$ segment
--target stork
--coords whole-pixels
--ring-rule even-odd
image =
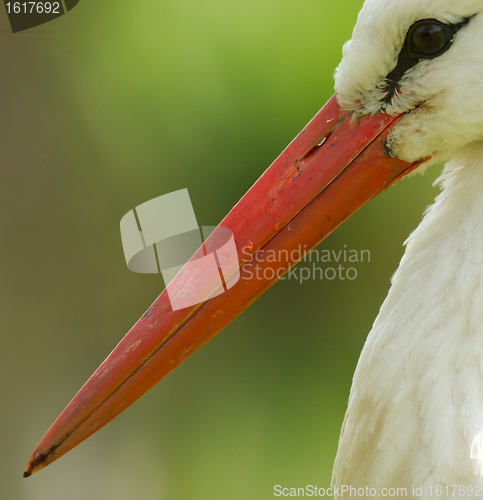
[[[410,238],[388,295],[368,337],[356,369],[333,472],[334,496],[355,496],[341,486],[366,489],[359,497],[372,497],[368,487],[380,495],[382,488],[407,488],[407,498],[435,498],[454,498],[483,495],[483,455],[479,456],[483,429],[483,28],[483,0],[366,0],[335,76],[335,94],[223,220],[220,225],[232,231],[239,259],[225,259],[219,252],[220,266],[227,272],[223,290],[216,288],[201,268],[193,272],[182,271],[169,286],[175,296],[203,295],[204,300],[199,304],[174,311],[165,290],[76,395],[36,447],[23,474],[29,476],[67,452],[120,413],[223,328],[295,264],[294,249],[313,247],[362,205],[407,174],[442,161],[447,162],[439,182],[443,189]],[[191,262],[218,250],[221,243],[214,232]],[[266,273],[256,279],[247,277],[246,266],[255,255]],[[262,258],[271,250],[279,253],[276,262]]]

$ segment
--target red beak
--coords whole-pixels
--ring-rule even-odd
[[[84,440],[124,410],[226,326],[330,233],[360,207],[427,159],[412,164],[390,157],[385,150],[386,138],[399,118],[380,113],[355,122],[338,105],[335,95],[274,162],[219,225],[232,231],[239,263],[228,265],[230,276],[224,273],[226,292],[209,279],[203,279],[203,272],[181,272],[169,286],[171,294],[165,290],[85,384],[47,432],[30,457],[24,473],[25,478],[49,464]],[[200,304],[174,311],[169,299],[179,293],[185,298],[201,296],[208,299]],[[220,245],[215,231],[190,262],[219,249]],[[255,254],[260,271],[254,277],[251,259]],[[270,251],[275,258],[263,258]]]

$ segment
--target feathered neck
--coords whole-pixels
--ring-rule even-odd
[[[349,485],[361,487],[406,487],[408,499],[413,497],[412,486],[423,486],[423,498],[431,498],[430,487],[440,485],[483,485],[483,442],[478,444],[483,432],[483,144],[468,146],[447,164],[439,181],[443,190],[426,213],[422,222],[407,240],[405,254],[392,280],[392,286],[365,344],[354,376],[348,408],[343,427],[333,474],[334,485]]]

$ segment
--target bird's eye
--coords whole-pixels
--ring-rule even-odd
[[[409,35],[411,57],[421,59],[431,59],[437,57],[449,49],[452,43],[455,33],[451,25],[443,24],[436,20],[423,20],[414,24],[411,28]]]
[[[453,24],[445,24],[435,19],[425,19],[415,22],[408,31],[395,68],[387,75],[385,83],[387,91],[383,101],[383,105],[381,109],[385,109],[386,105],[391,103],[394,96],[400,89],[400,81],[409,70],[414,67],[422,60],[434,59],[449,50],[453,43],[458,32],[469,23],[473,16],[462,19],[461,23]]]

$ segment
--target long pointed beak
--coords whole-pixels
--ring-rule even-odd
[[[224,259],[216,233],[209,238],[187,266],[216,251],[224,280],[222,286],[209,279],[202,267],[186,267],[165,290],[85,384],[47,432],[30,457],[24,473],[25,478],[46,466],[87,438],[129,406],[226,326],[357,209],[426,160],[410,164],[389,156],[385,149],[386,138],[400,117],[392,117],[383,113],[354,122],[339,106],[335,95],[328,102],[267,170],[219,225],[232,231],[232,253]],[[187,299],[184,303],[194,303],[193,297],[204,297],[203,303],[180,309],[173,308],[173,297]],[[252,271],[254,257],[259,270],[256,277]]]

